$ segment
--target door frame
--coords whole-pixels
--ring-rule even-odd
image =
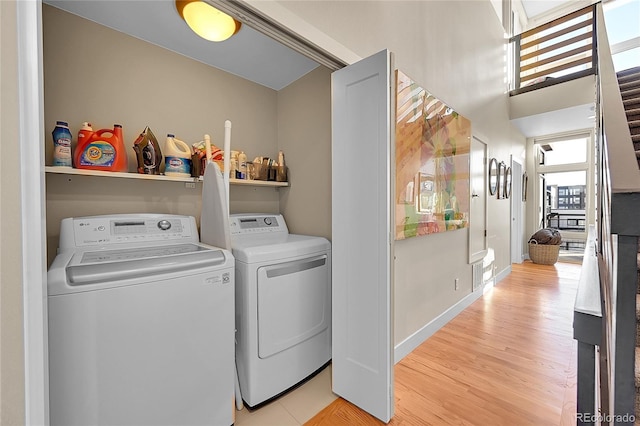
[[[48,359],[47,313],[46,304],[46,247],[44,153],[42,143],[44,139],[44,117],[42,34],[41,0],[27,2],[21,1],[16,2],[18,82],[19,111],[20,189],[22,217],[21,227],[22,239],[22,265],[23,319],[25,424],[49,424]]]
[[[522,174],[524,170],[524,165],[515,159],[512,154],[511,159],[512,179],[511,183],[512,187],[511,192],[511,263],[522,263],[524,259],[524,246],[523,241],[525,217],[524,216],[524,204],[522,198]],[[514,165],[520,168],[517,173],[514,173]]]
[[[25,383],[25,416],[27,424],[49,424],[46,295],[46,245],[44,155],[42,148],[44,137],[44,109],[42,37],[42,0],[30,2],[17,1],[18,77],[21,125],[20,123],[19,141],[21,156],[21,193],[23,216],[22,229],[23,277],[23,300]],[[333,70],[358,61],[361,57],[321,31],[307,24],[282,6],[274,2],[265,2],[257,0],[235,1],[209,0],[226,12],[248,25]],[[40,153],[37,164],[33,160],[33,152]],[[35,166],[37,173],[33,172]]]
[[[488,146],[485,138],[474,134],[472,137],[471,144],[473,145],[474,140],[483,145],[483,176],[482,183],[484,191],[483,203],[484,215],[484,223],[475,225],[471,219],[472,215],[470,211],[469,217],[470,221],[468,226],[472,227],[479,226],[484,230],[484,239],[483,250],[476,252],[472,252],[472,243],[471,245],[472,233],[470,228],[469,233],[469,264],[474,263],[483,259],[486,255],[488,251],[488,238],[487,234],[488,226],[488,173]],[[473,182],[470,196],[470,206],[473,206],[474,197]],[[473,147],[472,145],[470,156],[473,154]],[[470,168],[473,159],[470,157]]]
[[[533,203],[535,210],[540,214],[534,214],[530,226],[534,231],[540,229],[540,218],[544,220],[545,211],[540,211],[542,204],[542,194],[544,190],[541,177],[546,173],[557,173],[577,171],[584,171],[586,175],[587,198],[585,208],[585,231],[582,233],[569,231],[569,235],[586,238],[589,225],[595,225],[596,208],[595,201],[595,167],[594,163],[595,155],[595,135],[593,129],[583,129],[574,131],[536,137],[527,141],[531,148],[529,151],[532,155],[533,163],[533,176],[529,178],[533,180]],[[587,154],[585,162],[565,165],[544,166],[540,165],[540,150],[535,148],[539,145],[556,141],[560,141],[578,137],[583,137],[587,138]]]

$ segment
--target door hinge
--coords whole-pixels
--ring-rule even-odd
[[[487,237],[487,231],[485,228],[484,233],[484,237]]]

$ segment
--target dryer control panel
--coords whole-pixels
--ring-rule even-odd
[[[199,238],[194,217],[173,215],[139,214],[137,215],[112,215],[70,218],[64,219],[61,224],[60,239],[60,249],[65,249],[92,246],[101,246],[125,243],[143,243],[169,241],[173,243],[182,242],[198,242]]]
[[[231,235],[249,235],[273,233],[281,233],[288,234],[288,229],[286,224],[282,215],[278,214],[231,214],[229,221]]]

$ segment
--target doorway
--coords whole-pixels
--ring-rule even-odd
[[[46,417],[46,402],[47,398],[45,390],[42,395],[38,398],[44,401],[41,405],[43,409],[38,408],[37,411],[40,411],[42,413],[37,417]],[[46,334],[46,329],[42,331],[42,323],[37,330],[36,328],[35,332],[28,330],[28,334],[35,340],[39,339],[38,338],[38,333],[42,334]],[[34,380],[37,382],[45,382],[45,386],[39,386],[41,389],[46,389],[46,371],[45,373],[36,375]],[[32,103],[34,110],[38,110],[39,113],[42,108],[42,99],[37,99],[39,100],[32,99]],[[37,187],[38,191],[34,191],[33,193],[43,193],[44,189],[41,182],[36,182],[38,183],[33,185]],[[39,286],[40,284],[46,296],[46,282],[40,279]],[[36,137],[31,139],[33,140],[35,145],[39,146],[40,142],[41,142],[40,137]],[[41,126],[42,117],[34,118],[33,122],[38,122]],[[36,236],[41,240],[44,234],[43,232],[39,232]],[[41,34],[41,27],[39,27],[38,31],[34,31],[34,34]],[[389,344],[389,353],[392,354],[393,347]],[[40,304],[40,313],[45,311],[41,303]],[[35,402],[37,404],[36,398],[31,398],[31,402]],[[41,208],[38,211],[42,209],[42,202],[39,202],[38,206]],[[44,340],[40,338],[38,343],[42,344]],[[30,85],[34,87],[38,87],[40,86],[37,84]],[[44,164],[40,164],[40,168],[44,168]],[[40,264],[44,265],[44,262],[37,262]],[[46,364],[46,361],[42,362],[39,364]],[[38,360],[37,360],[32,364],[36,364]],[[42,297],[38,298],[41,302]],[[43,131],[39,133],[44,133]],[[46,423],[45,421],[41,423]],[[41,25],[40,23],[37,25]],[[35,114],[36,116],[39,114]],[[24,137],[21,139],[25,139]],[[385,387],[385,391],[387,390]],[[33,211],[36,212],[36,210]]]
[[[593,170],[593,135],[589,130],[575,133],[534,139],[534,155],[536,175],[535,201],[538,213],[535,217],[536,223],[533,229],[550,228],[559,230],[562,236],[560,251],[560,260],[580,261],[584,252],[588,226],[595,223],[595,207],[594,200],[595,192]]]

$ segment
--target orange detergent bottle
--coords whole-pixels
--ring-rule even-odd
[[[113,129],[103,129],[95,131],[88,138],[78,141],[75,154],[75,167],[79,169],[84,169],[123,172],[128,172],[128,164],[127,153],[124,146],[122,126],[116,123]]]

